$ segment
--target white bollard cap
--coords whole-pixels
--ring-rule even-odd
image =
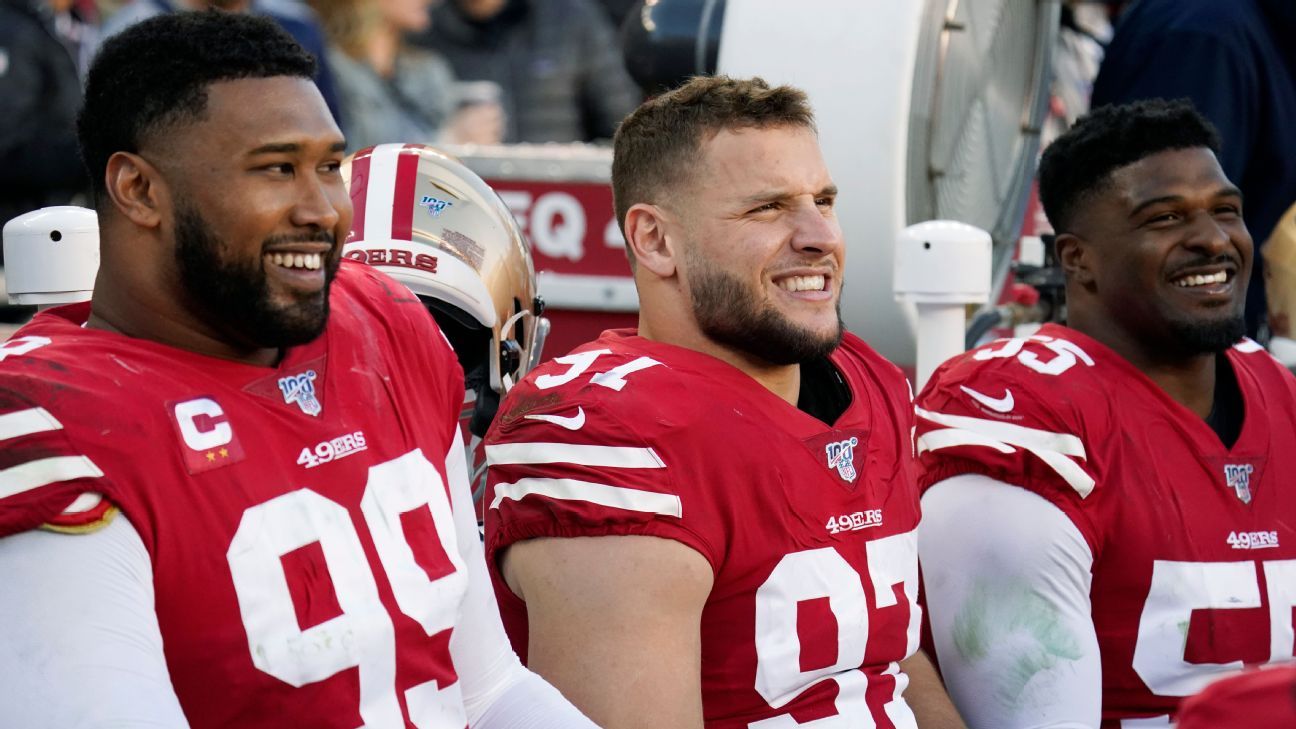
[[[897,300],[914,303],[968,304],[988,302],[991,290],[992,244],[990,233],[962,222],[937,220],[918,223],[907,227],[898,234],[895,261],[894,293]]]
[[[10,302],[16,304],[60,304],[90,300],[100,260],[98,219],[94,210],[73,206],[56,206],[44,208],[18,216],[5,224],[3,230],[4,272]]]

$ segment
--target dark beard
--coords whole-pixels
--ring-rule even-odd
[[[1239,314],[1227,319],[1206,322],[1194,321],[1175,321],[1167,324],[1173,341],[1183,348],[1185,354],[1192,355],[1223,352],[1241,340],[1246,334],[1245,318]]]
[[[262,348],[284,348],[311,342],[323,332],[329,314],[328,293],[340,261],[326,257],[325,284],[322,291],[298,297],[291,307],[277,308],[271,304],[269,287],[261,256],[245,264],[226,260],[222,255],[227,249],[223,241],[216,237],[200,214],[188,206],[176,205],[176,260],[184,293],[204,320],[216,324],[218,329],[229,334],[240,343]],[[278,236],[265,241],[262,248],[286,242],[319,241],[333,243],[333,236],[326,230],[299,236]]]
[[[702,332],[712,340],[775,365],[792,365],[828,356],[840,343],[842,336],[840,317],[840,297],[837,303],[837,326],[833,335],[823,336],[798,327],[772,307],[758,307],[751,291],[738,279],[724,272],[712,269],[705,265],[694,267],[694,280],[692,290],[694,316]]]

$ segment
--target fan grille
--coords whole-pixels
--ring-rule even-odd
[[[1047,103],[1047,70],[1058,25],[1059,0],[927,0],[925,31],[919,43],[910,121],[907,209],[908,223],[932,219],[959,220],[990,231],[995,243],[996,272],[1006,267],[1021,221],[1039,142],[1039,128]]]

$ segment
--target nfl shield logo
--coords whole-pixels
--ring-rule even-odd
[[[278,379],[278,385],[286,404],[297,404],[304,413],[313,416],[318,416],[322,410],[322,406],[316,396],[314,382],[317,377],[316,371],[312,369],[300,374]]]
[[[853,465],[853,452],[859,441],[856,436],[845,440],[829,443],[825,447],[828,467],[836,469],[840,477],[846,481],[853,483],[858,475]]]
[[[1250,504],[1252,497],[1250,479],[1254,471],[1253,464],[1238,464],[1236,465],[1224,465],[1226,485],[1234,490],[1238,498],[1245,504]]]

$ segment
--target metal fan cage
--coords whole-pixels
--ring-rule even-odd
[[[1039,147],[1041,125],[1047,109],[1049,70],[1059,22],[1060,0],[927,0],[916,62],[910,117],[908,156],[907,213],[908,223],[934,219],[960,220],[991,232],[994,243],[995,296],[1005,278],[1022,222]]]

